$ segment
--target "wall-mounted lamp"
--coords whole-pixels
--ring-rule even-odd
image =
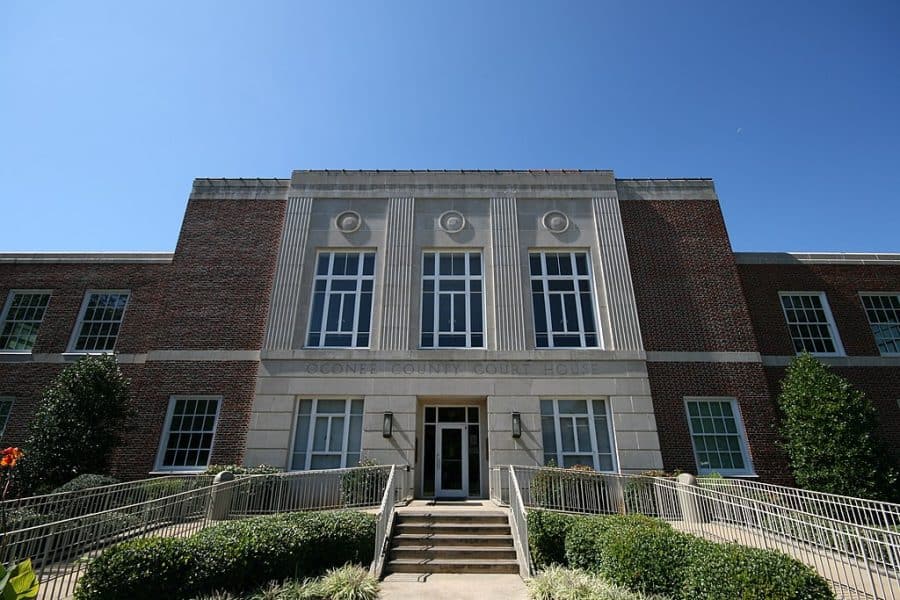
[[[384,438],[388,438],[392,437],[393,417],[393,412],[385,412],[383,415],[383,421],[382,434]]]
[[[512,438],[520,438],[522,433],[521,420],[521,414],[517,412],[513,412],[511,416],[512,418]]]

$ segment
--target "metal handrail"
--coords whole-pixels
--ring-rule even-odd
[[[628,513],[649,515],[667,520],[679,529],[705,538],[782,551],[813,567],[831,584],[839,596],[900,600],[900,529],[895,515],[900,515],[900,505],[744,481],[687,478],[680,479],[550,468],[516,466],[516,486],[525,507],[586,514]]]
[[[394,465],[239,476],[235,479],[213,483],[212,477],[182,478],[184,483],[172,493],[158,493],[174,486],[161,480],[178,478],[156,478],[128,484],[137,489],[149,481],[150,489],[126,496],[107,493],[98,487],[75,505],[84,508],[103,506],[102,510],[77,514],[71,512],[61,519],[32,524],[5,533],[0,540],[0,561],[7,564],[31,558],[41,585],[41,598],[48,600],[70,597],[89,560],[114,543],[142,537],[180,537],[192,534],[218,521],[301,510],[370,509],[387,503],[391,508],[396,498]],[[89,499],[110,497],[120,499],[107,505]],[[113,484],[120,490],[124,484]]]
[[[390,542],[395,511],[396,495],[394,483],[395,473],[395,467],[392,466],[387,480],[377,518],[375,545],[373,560],[369,571],[375,578],[380,578]]]
[[[519,484],[514,467],[509,466],[509,477],[510,503],[509,501],[511,529],[521,576],[527,578],[533,576],[533,569],[528,538],[527,518]]]

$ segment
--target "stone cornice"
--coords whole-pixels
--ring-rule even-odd
[[[174,254],[170,252],[5,252],[0,254],[0,263],[134,263],[168,264],[172,262]]]
[[[870,265],[895,265],[900,264],[900,253],[874,253],[812,252],[808,253],[792,252],[734,252],[735,259],[738,264],[829,264],[838,265],[842,264],[855,265],[865,264]]]

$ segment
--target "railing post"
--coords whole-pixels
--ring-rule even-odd
[[[699,524],[705,521],[698,493],[697,479],[694,475],[687,473],[681,473],[676,479],[676,491],[679,504],[681,508],[683,521],[687,524]]]
[[[214,487],[211,492],[211,500],[208,512],[208,520],[214,521],[227,519],[229,515],[233,493],[233,485],[222,485],[231,482],[235,479],[233,474],[227,471],[222,471],[215,476],[213,480]]]

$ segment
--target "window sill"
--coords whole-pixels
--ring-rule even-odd
[[[709,478],[709,476],[715,473],[726,479],[759,479],[759,475],[754,472],[744,473],[724,473],[717,471],[710,471],[705,473],[701,473],[696,476],[699,478]]]
[[[20,356],[25,355],[29,355],[33,354],[33,350],[0,350],[0,355],[18,355]]]
[[[185,469],[175,470],[154,470],[147,473],[152,476],[168,476],[191,475],[200,475],[204,473],[208,467],[205,467],[201,469],[189,470]]]

